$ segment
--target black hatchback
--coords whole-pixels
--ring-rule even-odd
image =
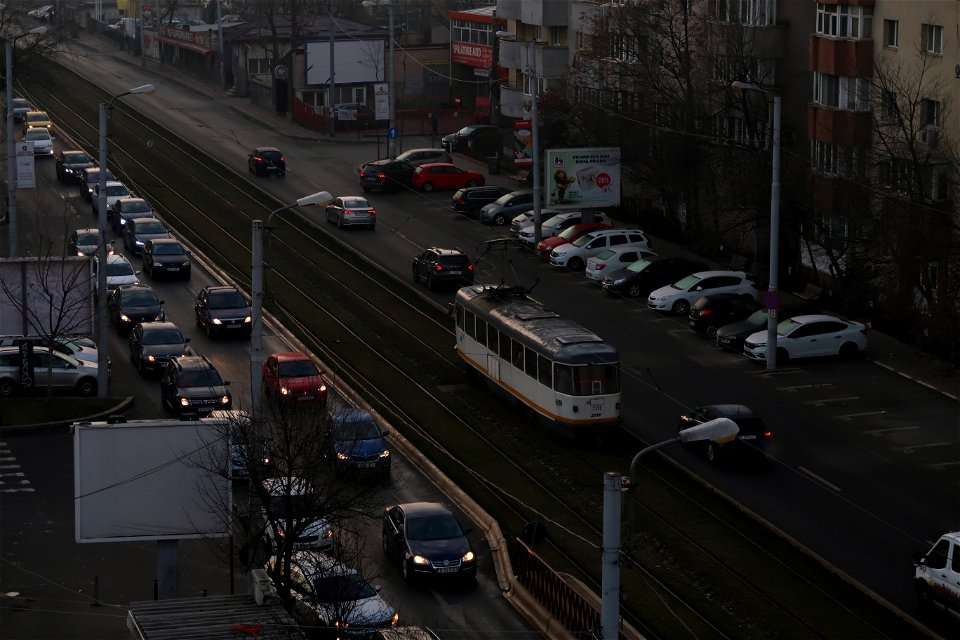
[[[719,328],[731,323],[739,321],[751,315],[758,307],[757,303],[752,296],[747,296],[731,293],[719,293],[702,297],[692,305],[689,315],[689,325],[695,332],[703,334],[711,338],[715,336]]]
[[[95,163],[92,157],[84,151],[76,150],[63,150],[58,156],[56,162],[56,177],[61,182],[71,184],[78,184],[82,182],[85,169],[94,167]]]
[[[641,259],[626,268],[604,276],[602,283],[603,290],[607,293],[621,295],[632,298],[642,296],[646,298],[653,290],[672,283],[687,275],[708,269],[707,264],[680,257],[676,258],[659,258]]]
[[[285,175],[286,168],[285,159],[281,151],[275,147],[257,147],[248,155],[248,170],[258,176],[266,175],[272,173],[281,176]]]
[[[474,267],[467,255],[460,248],[446,249],[431,247],[413,259],[412,269],[414,282],[425,281],[428,289],[433,290],[439,285],[446,284],[457,286],[468,286],[474,283]]]
[[[510,187],[495,185],[481,186],[458,189],[454,194],[451,202],[451,206],[454,212],[465,215],[471,216],[475,216],[484,205],[488,204],[513,191]]]
[[[219,373],[205,356],[185,356],[171,359],[164,370],[160,384],[162,405],[176,415],[187,413],[206,414],[214,410],[226,410],[231,408],[232,402],[231,396],[226,388],[230,383],[222,379]]]
[[[716,333],[716,341],[719,346],[739,353],[743,351],[744,343],[749,336],[763,329],[768,323],[768,309],[760,308],[748,317],[740,321],[734,322],[721,327]],[[786,305],[777,309],[777,322],[800,315],[820,313],[817,305]]]
[[[473,529],[462,527],[454,515],[440,503],[418,502],[392,506],[387,508],[384,515],[382,531],[382,543],[384,552],[400,564],[404,579],[410,582],[422,577],[448,578],[475,579],[477,570],[476,555],[467,537]]]
[[[724,443],[718,443],[711,441],[699,441],[688,443],[689,446],[702,447],[703,453],[709,462],[714,463],[723,458],[739,457],[746,459],[766,460],[766,449],[773,434],[759,415],[746,406],[737,404],[719,404],[700,407],[679,417],[678,431],[719,418],[728,418],[738,425],[739,431],[734,440]]]
[[[406,161],[385,159],[372,162],[364,166],[360,173],[361,186],[364,192],[369,192],[374,189],[389,191],[393,191],[410,186],[412,178],[416,167]]]

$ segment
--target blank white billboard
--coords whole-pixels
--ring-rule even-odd
[[[334,80],[337,85],[345,84],[370,83],[386,80],[384,72],[384,42],[380,40],[357,40],[343,41],[337,40],[335,44],[334,59],[335,76]],[[306,43],[305,67],[306,71],[306,85],[324,85],[329,83],[330,75],[330,42],[315,41]]]
[[[73,256],[28,257],[0,258],[0,335],[91,335],[94,331],[94,311],[93,292],[95,283],[91,273],[90,258]]]
[[[145,420],[118,424],[84,423],[74,425],[75,537],[77,542],[98,542],[160,540],[207,537],[224,537],[230,535],[229,511],[231,503],[229,479],[216,472],[228,467],[228,443],[222,431],[199,421]]]

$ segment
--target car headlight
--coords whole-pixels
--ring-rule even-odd
[[[78,251],[77,254],[78,257],[82,257],[85,256],[84,252],[80,251]]]
[[[188,261],[184,261],[181,266],[184,267],[188,267],[190,266],[190,262]]]
[[[231,400],[230,396],[229,395],[225,395],[221,397],[220,402],[222,405],[226,405],[230,404]]]
[[[222,323],[222,321],[221,320],[217,318],[213,318],[211,322],[215,325],[221,325]]]
[[[246,316],[244,319],[243,323],[246,324],[251,323],[252,321],[252,317],[250,316]]]
[[[318,388],[318,391],[321,392],[325,392],[327,391],[327,387],[325,384],[321,384]]]
[[[180,398],[180,405],[186,407],[190,405],[190,400],[187,398]]]
[[[430,560],[420,555],[414,555],[412,559],[413,563],[417,565],[426,565],[430,564]]]
[[[471,550],[462,556],[462,562],[467,563],[467,562],[471,562],[475,559],[475,555],[473,551]]]
[[[626,280],[626,278],[620,278],[612,281],[612,284],[615,286],[623,284]]]
[[[379,457],[382,458],[386,458],[390,457],[391,453],[389,450],[386,450],[382,451]]]
[[[144,246],[145,242],[141,240],[135,240],[135,242],[136,246],[140,247]]]
[[[348,456],[344,453],[340,452],[337,452],[336,456],[338,460],[347,460]]]
[[[288,388],[284,386],[281,386],[279,390],[281,395],[289,395],[289,393],[290,393]]]
[[[121,314],[120,317],[120,319],[124,322],[130,322],[130,318],[125,314]]]
[[[399,615],[396,611],[391,619],[391,626],[396,625],[399,619]]]
[[[148,355],[146,359],[150,362],[155,362],[156,358],[154,355]]]

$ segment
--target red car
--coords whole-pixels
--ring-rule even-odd
[[[572,225],[556,236],[541,240],[537,246],[537,254],[548,260],[552,252],[557,247],[572,242],[583,235],[596,230],[611,228],[611,225],[603,223],[583,223]]]
[[[327,387],[322,372],[306,353],[298,352],[282,352],[272,354],[264,361],[262,378],[264,395],[269,399],[285,402],[314,402],[325,404],[327,397]]]
[[[485,185],[485,177],[480,173],[462,169],[450,163],[427,163],[417,167],[412,176],[412,187],[428,192],[438,189],[460,189]]]

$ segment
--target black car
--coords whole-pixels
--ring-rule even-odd
[[[226,388],[230,383],[222,379],[219,373],[205,356],[185,356],[171,359],[165,368],[160,382],[161,402],[166,409],[175,414],[191,413],[206,414],[214,410],[230,409],[232,404],[231,396]]]
[[[743,351],[744,343],[749,336],[766,328],[768,321],[768,309],[760,308],[744,320],[728,324],[717,330],[716,341],[719,346],[739,353]],[[809,306],[797,305],[786,305],[777,309],[777,318],[778,322],[795,316],[818,313],[818,308],[814,305]]]
[[[492,125],[469,125],[462,128],[457,132],[449,134],[443,136],[441,142],[442,147],[452,152],[464,150],[472,148],[481,140],[495,137],[501,130],[500,128]]]
[[[477,569],[477,556],[466,536],[472,532],[472,528],[464,528],[447,508],[437,503],[417,502],[388,507],[385,512],[382,530],[382,543],[385,554],[399,562],[404,579],[411,582],[420,577],[426,577],[475,579]]]
[[[86,151],[72,150],[60,151],[56,161],[56,173],[57,179],[61,182],[75,184],[80,183],[83,179],[84,174],[83,169],[95,167],[95,161]]]
[[[189,280],[191,276],[192,267],[189,253],[178,240],[171,238],[148,239],[142,250],[143,270],[150,278],[155,280],[162,276],[166,276]]]
[[[709,462],[716,462],[721,458],[733,457],[765,459],[765,452],[772,434],[760,416],[744,405],[732,404],[720,404],[700,407],[680,417],[678,431],[718,418],[728,418],[737,424],[739,432],[734,440],[724,443],[709,441],[692,442],[687,445],[702,447],[704,455]]]
[[[109,296],[107,302],[108,314],[112,323],[123,332],[127,332],[140,322],[165,321],[164,303],[150,286],[142,285],[124,285],[112,291]]]
[[[131,253],[135,255],[140,255],[146,243],[151,240],[169,238],[170,236],[166,228],[160,220],[153,218],[138,218],[136,219],[129,219],[123,226],[123,240],[125,248]]]
[[[604,276],[602,283],[603,290],[607,293],[620,295],[632,298],[649,295],[653,290],[672,283],[687,275],[709,269],[707,264],[680,257],[674,258],[646,258],[638,261],[625,268]]]
[[[410,186],[412,177],[416,167],[410,163],[398,160],[377,160],[366,165],[359,174],[362,188],[365,193],[375,189],[387,191],[393,191]]]
[[[84,256],[91,256],[95,255],[99,246],[100,238],[99,230],[95,228],[86,228],[84,229],[78,229],[72,232],[69,242],[69,248],[71,255]]]
[[[458,248],[447,249],[431,247],[413,259],[412,269],[413,279],[417,284],[422,280],[426,281],[428,289],[433,290],[440,284],[449,284],[457,286],[468,286],[474,283],[474,270],[473,265],[466,254]]]
[[[248,301],[236,287],[223,285],[209,285],[200,290],[195,301],[195,314],[197,326],[204,329],[209,337],[230,332],[250,336],[252,324],[252,312]]]
[[[127,223],[134,219],[155,218],[155,212],[152,206],[145,200],[141,198],[133,196],[130,196],[117,199],[108,210],[108,218],[111,222],[114,229],[121,236]]]
[[[509,187],[497,185],[483,186],[464,188],[455,192],[452,199],[451,206],[454,212],[471,216],[476,215],[479,210],[485,205],[495,201],[502,196],[514,191]]]
[[[279,176],[284,176],[286,171],[285,159],[281,151],[275,147],[267,147],[256,147],[248,156],[248,170],[258,176],[265,175],[273,173]]]
[[[136,325],[130,333],[129,344],[130,359],[142,375],[150,371],[161,371],[172,358],[193,354],[187,344],[191,339],[183,335],[173,322],[143,322]]]
[[[713,338],[720,327],[742,320],[752,314],[759,307],[754,297],[730,293],[719,293],[702,297],[692,305],[689,315],[689,326],[697,332]]]

